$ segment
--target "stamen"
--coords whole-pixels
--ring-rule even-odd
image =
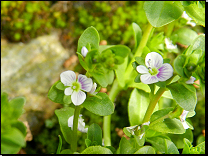
[[[150,58],[147,62],[150,67],[151,65],[150,64],[151,60]]]
[[[76,89],[76,86],[71,87],[74,89]]]

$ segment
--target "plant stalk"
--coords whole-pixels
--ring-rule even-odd
[[[73,123],[73,137],[72,135],[73,139],[72,137],[73,143],[72,141],[71,148],[72,152],[76,152],[77,150],[77,134],[78,124],[78,120],[81,108],[81,106],[75,106],[74,116]]]
[[[143,122],[144,123],[149,121],[155,107],[158,101],[162,95],[166,90],[166,88],[160,88],[157,92],[152,98],[150,101],[150,102],[144,117]]]
[[[111,115],[107,115],[109,116],[104,116],[103,119],[103,128],[104,144],[106,146],[111,146],[111,131],[110,127],[111,123]],[[117,95],[122,89],[118,84],[117,79],[116,80],[115,79],[111,89],[109,93],[109,97],[112,102],[114,102]]]

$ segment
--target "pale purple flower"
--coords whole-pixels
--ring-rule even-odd
[[[84,45],[81,50],[81,53],[83,57],[87,57],[86,56],[88,52],[88,50]]]
[[[193,84],[196,78],[192,76],[191,76],[189,80],[186,81],[186,84]]]
[[[97,83],[96,85],[95,81],[90,91],[88,92],[91,94],[95,95],[99,92],[95,92],[95,91],[97,87]]]
[[[81,114],[80,113],[78,120],[78,129],[80,132],[87,133],[88,129],[89,128],[85,128],[85,124],[84,119],[83,119]],[[68,127],[71,127],[72,131],[73,129],[73,124],[74,114],[73,116],[69,117],[68,122]]]
[[[82,104],[85,101],[86,97],[86,96],[85,92],[89,92],[91,90],[93,83],[91,78],[88,78],[84,75],[80,74],[78,75],[78,79],[76,79],[76,75],[75,72],[69,70],[69,71],[62,72],[60,75],[60,79],[64,86],[68,86],[67,87],[64,91],[64,94],[67,95],[71,95],[71,99],[75,106]]]
[[[169,79],[169,78],[173,76],[173,69],[171,65],[167,63],[164,63],[163,65],[163,59],[161,55],[155,52],[150,52],[152,53],[148,53],[145,58],[145,65],[147,66],[141,65],[137,66],[136,69],[138,72],[142,74],[140,77],[141,82],[145,84],[150,84],[155,83],[161,81],[165,81]]]
[[[183,110],[182,114],[180,116],[180,121],[181,121],[184,128],[185,129],[186,129],[190,128],[186,122],[185,120],[187,115],[189,111]]]

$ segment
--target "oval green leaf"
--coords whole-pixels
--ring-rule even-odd
[[[112,114],[114,111],[114,105],[112,101],[111,101],[106,93],[98,93],[97,95],[103,98],[101,99],[100,99],[96,97],[88,97],[84,102],[82,105],[84,107],[89,111],[97,115],[102,116],[106,116]]]
[[[145,1],[144,4],[143,8],[144,8],[147,18],[150,24],[154,27],[160,27],[165,25],[177,19],[182,15],[183,11],[179,6],[172,2],[164,1]]]

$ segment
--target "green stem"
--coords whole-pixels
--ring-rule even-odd
[[[111,131],[110,127],[111,123],[111,115],[107,115],[109,116],[104,116],[103,119],[103,128],[104,144],[106,146],[111,146]],[[121,90],[122,89],[118,84],[117,80],[114,80],[114,82],[111,89],[109,93],[109,97],[112,102],[114,102],[117,95]]]
[[[146,45],[149,38],[149,36],[151,33],[151,31],[153,27],[149,22],[147,26],[147,27],[143,35],[139,45],[135,53],[133,58],[131,60],[129,64],[125,73],[125,75],[129,76],[133,69],[132,66],[133,61],[134,63],[135,57],[140,57],[142,54],[143,50]]]
[[[152,98],[150,101],[150,102],[144,117],[143,122],[144,123],[149,121],[155,107],[158,101],[162,95],[166,90],[166,88],[160,88],[157,92]]]
[[[73,133],[72,138],[73,136],[72,141],[73,139],[71,146],[71,148],[72,152],[76,152],[77,150],[77,134],[78,124],[78,120],[81,108],[81,104],[80,106],[75,106],[74,116],[73,123]]]
[[[169,35],[171,35],[175,25],[175,21],[172,22],[168,25],[167,26],[166,36],[169,37],[171,36]]]

